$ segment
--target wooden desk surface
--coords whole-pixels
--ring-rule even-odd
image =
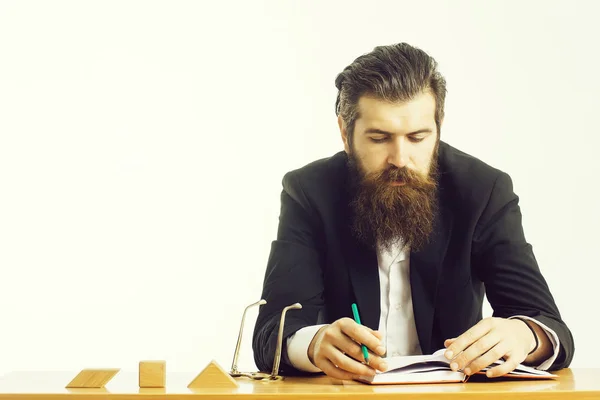
[[[138,388],[137,373],[121,371],[102,389],[67,389],[63,387],[77,374],[62,372],[13,372],[0,377],[0,400],[48,399],[55,400],[105,399],[111,400],[141,398],[174,400],[196,398],[217,398],[222,400],[239,398],[266,399],[280,398],[297,400],[302,399],[340,398],[344,397],[361,398],[394,399],[402,398],[433,399],[484,398],[490,400],[511,398],[526,399],[600,399],[600,369],[566,369],[558,372],[559,380],[512,380],[492,379],[485,381],[470,381],[465,383],[410,385],[371,386],[351,381],[336,381],[324,376],[309,378],[301,378],[289,377],[282,381],[268,382],[251,381],[245,378],[238,378],[239,385],[238,389],[188,389],[187,385],[197,374],[168,373],[166,389],[142,389]]]

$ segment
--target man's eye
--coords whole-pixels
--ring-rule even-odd
[[[388,139],[385,137],[381,138],[377,138],[371,137],[370,140],[375,143],[379,143],[383,142]]]
[[[423,141],[424,138],[423,137],[419,137],[409,136],[409,140],[412,142],[417,143]]]

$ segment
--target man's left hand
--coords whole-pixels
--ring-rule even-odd
[[[490,377],[496,377],[504,375],[512,371],[525,360],[530,352],[535,346],[535,337],[524,321],[517,319],[511,319],[488,317],[479,322],[457,338],[446,340],[444,344],[447,348],[445,355],[451,362],[451,368],[456,371],[461,369],[466,375],[471,375],[488,366],[499,359],[504,358],[504,363],[489,370],[486,375]]]

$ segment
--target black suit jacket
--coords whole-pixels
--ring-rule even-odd
[[[430,243],[420,251],[410,253],[410,279],[416,328],[422,351],[426,354],[443,347],[443,340],[459,335],[481,320],[484,291],[497,318],[524,315],[533,317],[556,332],[560,341],[560,353],[550,369],[554,370],[569,366],[575,351],[571,332],[563,321],[548,286],[540,271],[531,247],[525,239],[518,200],[508,175],[440,141],[439,158],[439,206]],[[277,238],[272,244],[265,275],[262,296],[268,303],[260,307],[253,337],[253,348],[256,365],[262,371],[271,371],[275,353],[280,315],[284,307],[299,301],[304,308],[288,311],[284,326],[283,349],[280,373],[289,375],[301,373],[290,364],[286,351],[286,339],[302,327],[322,323],[330,323],[342,317],[352,317],[351,302],[357,302],[363,324],[378,330],[380,311],[380,289],[376,252],[362,244],[351,235],[347,157],[344,151],[314,162],[284,175]]]

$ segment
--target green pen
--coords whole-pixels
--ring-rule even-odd
[[[352,310],[355,322],[361,325],[361,322],[356,303],[352,303]],[[367,347],[363,344],[361,345],[364,358],[367,365],[369,364],[369,357]]]

